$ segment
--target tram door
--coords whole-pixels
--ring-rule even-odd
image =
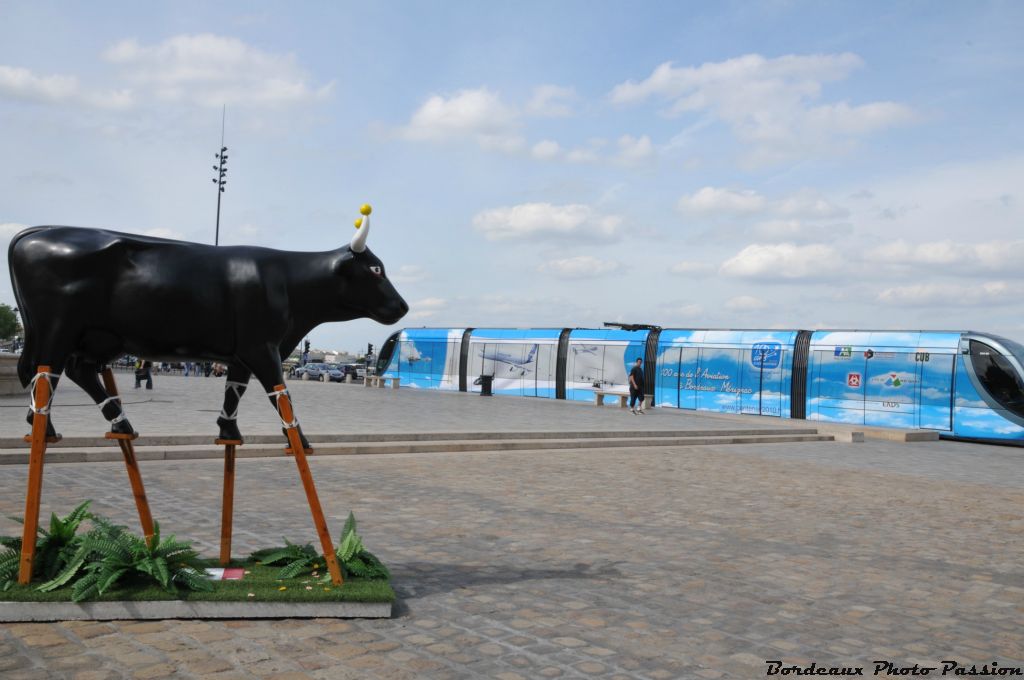
[[[919,428],[952,431],[953,377],[955,354],[938,354],[927,352],[916,352],[915,361],[918,365],[918,372]]]
[[[679,408],[679,371],[680,347],[666,347],[660,353],[657,367],[655,391],[655,403],[659,406]]]
[[[698,380],[699,348],[681,347],[667,347],[659,354],[655,400],[658,405],[685,409],[696,410],[698,402],[698,391],[696,387]]]
[[[539,344],[537,349],[535,359],[530,369],[525,376],[523,383],[523,396],[543,397],[554,398],[554,388],[557,346],[552,344]]]

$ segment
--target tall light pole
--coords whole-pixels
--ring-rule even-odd
[[[218,172],[218,176],[211,180],[218,186],[217,208],[215,236],[215,246],[219,245],[219,226],[221,202],[221,196],[225,190],[227,168],[226,163],[228,159],[227,153],[228,149],[224,144],[224,131],[226,115],[226,104],[222,111],[222,134],[220,151],[214,155],[219,161],[218,165],[213,165],[213,170]]]

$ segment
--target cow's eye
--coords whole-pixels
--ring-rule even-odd
[[[382,268],[379,266],[373,265],[368,268],[372,271],[371,272],[378,276],[382,276]]]

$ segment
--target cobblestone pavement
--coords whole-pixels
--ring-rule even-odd
[[[178,621],[0,625],[0,676],[6,680],[49,678],[584,678],[764,678],[767,660],[871,668],[875,659],[937,666],[943,659],[1024,667],[1024,451],[944,442],[911,445],[865,444],[814,443],[654,449],[432,454],[312,458],[311,465],[335,536],[349,510],[356,512],[367,546],[391,565],[400,601],[391,620]],[[281,537],[316,542],[292,459],[241,459],[236,480],[235,553],[279,543]],[[165,531],[192,538],[211,556],[218,549],[221,466],[216,460],[144,463],[142,469],[154,513]],[[122,465],[56,465],[46,468],[42,511],[65,512],[81,499],[93,498],[95,509],[131,526],[136,520]],[[552,419],[560,428],[585,429],[593,414],[612,422],[620,414],[551,403],[418,394],[373,397],[423,423],[432,409],[441,420],[453,405],[517,404],[514,418],[526,421],[531,409],[540,430]],[[7,466],[0,470],[0,533],[18,533],[18,525],[5,516],[22,514],[25,467]],[[351,386],[309,385],[308,389],[362,390]],[[549,408],[563,406],[555,420]]]

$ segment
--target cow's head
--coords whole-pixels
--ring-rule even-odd
[[[369,206],[363,206],[364,217],[357,221],[358,228],[349,245],[348,252],[344,252],[335,265],[337,275],[341,277],[345,284],[345,301],[352,311],[358,312],[358,316],[370,318],[380,323],[388,325],[396,323],[408,312],[409,307],[388,279],[382,262],[365,246],[369,230]]]

